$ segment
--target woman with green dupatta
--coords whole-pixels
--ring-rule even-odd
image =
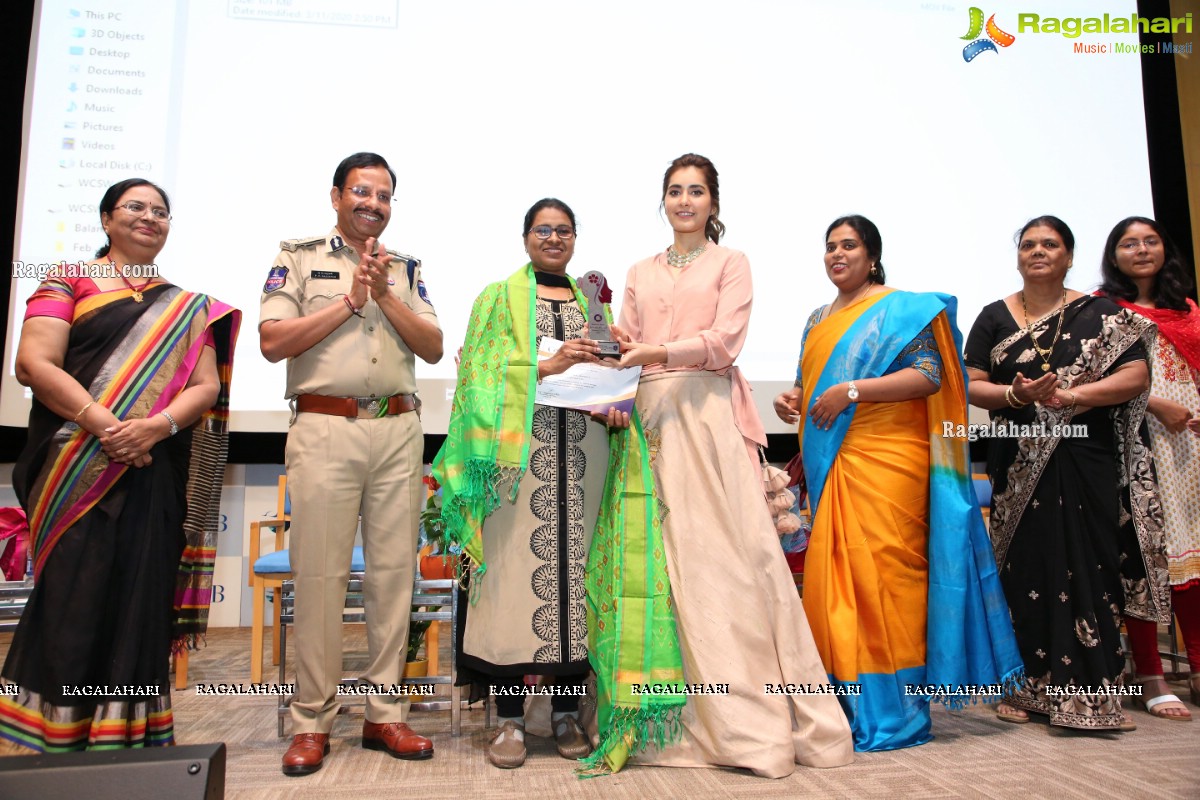
[[[480,676],[475,682],[491,685],[500,723],[486,754],[497,768],[518,768],[526,759],[523,675],[551,677],[558,693],[551,698],[551,726],[560,756],[573,759],[589,755],[591,748],[579,719],[579,693],[589,673],[584,569],[601,498],[608,452],[607,428],[578,411],[534,403],[537,382],[577,364],[598,362],[596,342],[585,337],[587,303],[566,270],[575,250],[576,224],[574,212],[558,199],[546,198],[531,206],[524,220],[523,239],[530,261],[506,280],[489,285],[475,301],[459,364],[458,381],[446,442],[434,462],[433,475],[443,488],[443,513],[449,537],[462,544],[471,564],[471,594],[459,667]],[[553,356],[537,360],[544,336],[565,342]],[[628,426],[628,414],[612,409],[600,419],[615,428]]]
[[[189,293],[134,265],[153,265],[169,234],[171,217],[166,192],[144,179],[130,179],[111,186],[100,202],[100,220],[109,240],[89,265],[70,265],[45,280],[29,300],[16,361],[17,378],[34,391],[26,446],[14,469],[13,484],[27,517],[33,546],[35,585],[12,642],[2,673],[5,691],[0,698],[0,736],[20,747],[45,752],[174,744],[169,672],[171,650],[194,645],[205,630],[216,544],[216,523],[227,441],[228,388],[240,312],[202,294]]]

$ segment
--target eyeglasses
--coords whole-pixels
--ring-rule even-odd
[[[1134,252],[1143,245],[1148,249],[1156,248],[1162,244],[1161,238],[1153,237],[1148,237],[1141,240],[1133,239],[1120,242],[1117,246],[1121,249],[1127,252]]]
[[[360,199],[365,200],[373,196],[383,205],[388,205],[392,204],[394,197],[390,194],[383,192],[374,193],[370,188],[363,186],[357,186],[346,189],[351,193]]]
[[[169,212],[165,208],[156,206],[152,207],[139,201],[130,201],[116,206],[125,210],[132,215],[139,217],[143,215],[149,210],[151,217],[156,221],[165,223],[169,223],[172,218]]]
[[[552,233],[557,235],[560,239],[565,240],[573,238],[575,234],[575,230],[571,226],[562,225],[555,228],[545,225],[533,227],[530,231],[539,239],[545,240],[549,238]]]

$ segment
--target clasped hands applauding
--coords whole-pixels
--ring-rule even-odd
[[[365,241],[363,250],[358,253],[359,264],[355,271],[355,280],[352,288],[347,297],[357,313],[366,305],[369,297],[377,301],[386,296],[388,290],[388,269],[393,257],[379,241],[372,237]]]

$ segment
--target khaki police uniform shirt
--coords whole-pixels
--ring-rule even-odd
[[[310,394],[344,397],[378,397],[415,392],[414,355],[372,298],[362,310],[363,317],[352,316],[316,345],[287,361],[287,397]],[[327,236],[283,241],[262,293],[260,322],[291,319],[314,313],[331,304],[345,305],[344,297],[351,291],[359,257],[334,228]],[[415,313],[440,328],[437,317],[421,279],[419,260],[389,250],[393,257],[389,267],[389,290]]]

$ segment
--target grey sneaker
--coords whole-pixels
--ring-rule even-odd
[[[554,724],[554,733],[558,752],[563,758],[572,759],[578,759],[588,756],[592,751],[590,744],[576,717],[572,716],[566,716]]]
[[[524,737],[524,727],[511,719],[501,725],[487,750],[487,757],[491,764],[502,769],[511,769],[521,767],[525,761],[527,753]]]

